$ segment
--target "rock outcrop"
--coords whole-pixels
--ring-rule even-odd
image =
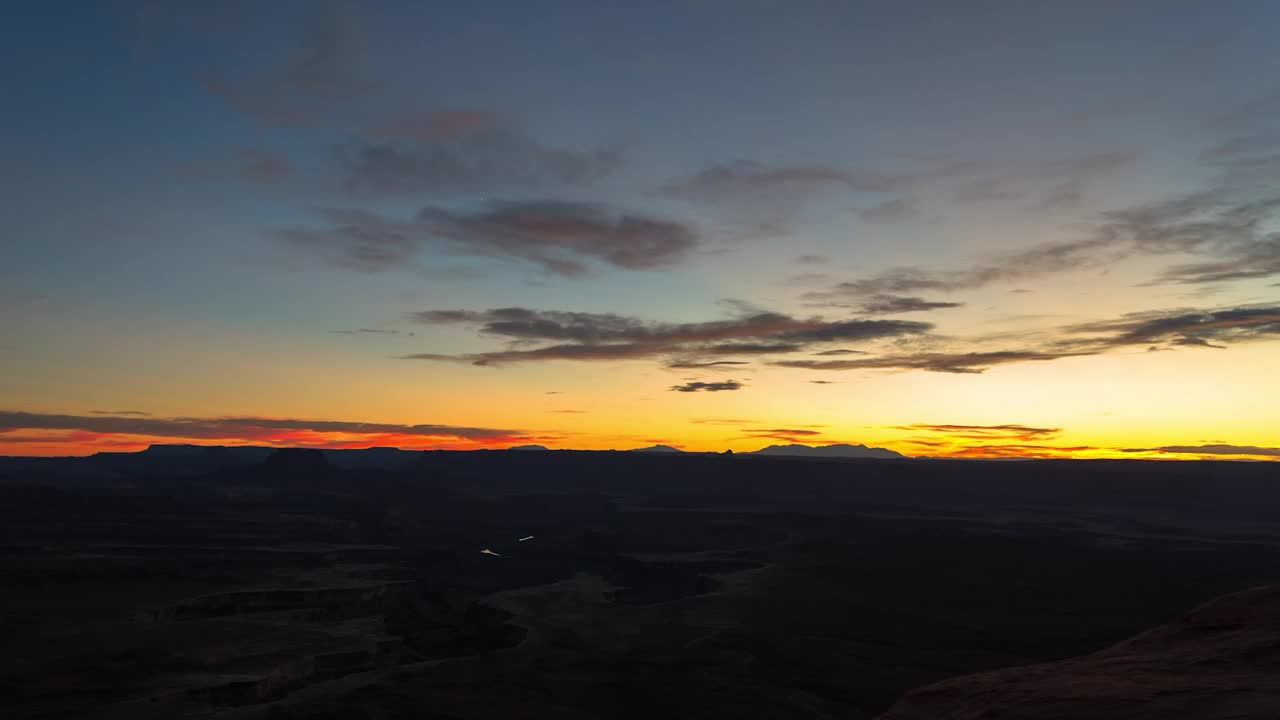
[[[1225,720],[1280,719],[1280,586],[1269,586],[1224,596],[1201,606],[1179,621],[1157,628],[1093,654],[1061,661],[1005,669],[951,679],[908,693],[879,720]]]

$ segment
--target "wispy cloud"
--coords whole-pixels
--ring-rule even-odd
[[[330,334],[353,335],[395,335],[400,334],[398,330],[385,329],[359,328],[357,329],[348,329],[330,330]]]
[[[684,393],[697,392],[710,392],[731,391],[738,390],[744,387],[743,384],[733,380],[725,380],[727,381],[710,382],[694,381],[683,384],[671,386],[669,390]]]
[[[893,354],[844,360],[781,360],[771,363],[777,366],[815,370],[831,370],[835,371],[869,369],[894,370],[920,370],[958,374],[978,374],[999,365],[1029,362],[1041,362],[1070,357],[1094,354],[1090,352],[994,351],[987,352],[944,353],[930,352]]]
[[[702,369],[733,366],[740,366],[749,365],[750,363],[746,361],[712,361],[708,362],[686,361],[674,361],[665,366],[671,369]]]
[[[1056,436],[1062,432],[1061,428],[1034,427],[1016,424],[988,425],[940,424],[913,424],[904,426],[895,426],[895,429],[941,434],[951,438],[987,440],[998,439],[1010,439],[1024,441],[1046,440]]]
[[[412,424],[370,423],[354,421],[247,417],[154,417],[130,411],[105,414],[101,411],[84,415],[47,414],[16,411],[0,411],[0,436],[35,431],[55,431],[55,435],[41,435],[50,442],[60,439],[58,433],[90,433],[96,436],[117,436],[239,443],[251,442],[278,445],[308,445],[325,447],[351,445],[385,445],[415,446],[489,444],[524,439],[525,433],[507,429],[437,424]]]
[[[1280,457],[1280,447],[1270,447],[1224,444],[1205,444],[1203,445],[1177,445],[1148,448],[1126,448],[1122,452],[1131,453],[1153,453],[1182,454],[1202,456],[1212,456],[1216,455],[1227,456]]]
[[[1010,283],[1045,275],[1104,266],[1131,256],[1212,255],[1212,260],[1173,266],[1157,278],[1160,283],[1209,283],[1280,275],[1280,239],[1268,226],[1280,210],[1280,194],[1267,192],[1268,184],[1254,182],[1238,184],[1225,181],[1219,186],[1157,202],[1098,214],[1083,237],[1007,252],[965,268],[949,269],[905,266],[892,268],[875,275],[837,283],[826,290],[807,294],[805,299],[822,302],[848,301],[882,295],[910,295],[922,292],[952,292],[972,290],[1000,283]]]
[[[415,135],[410,127],[382,129],[380,137],[356,139],[335,149],[335,157],[345,185],[351,190],[381,193],[468,192],[477,193],[557,191],[564,188],[582,187],[601,180],[618,170],[624,159],[622,151],[613,147],[580,149],[550,147],[521,129],[477,123],[469,127],[462,120],[436,118],[437,128],[421,127]],[[399,131],[399,136],[386,137],[391,130]],[[425,137],[434,130],[436,136]]]
[[[410,355],[408,359],[465,361],[484,366],[547,360],[616,360],[671,356],[676,363],[697,363],[710,356],[783,354],[835,342],[868,341],[923,333],[933,327],[926,323],[898,320],[827,320],[815,317],[803,319],[773,312],[758,312],[725,320],[687,323],[662,323],[613,314],[535,310],[523,308],[503,308],[485,311],[441,310],[412,313],[409,318],[424,324],[466,324],[475,326],[480,333],[506,339],[514,344],[506,350],[460,355],[425,353]],[[530,343],[542,344],[532,348],[524,347]]]
[[[324,209],[319,212],[326,225],[318,228],[300,227],[275,231],[275,235],[297,249],[317,253],[336,264],[367,272],[384,271],[408,266],[428,248],[467,255],[509,258],[531,263],[551,273],[572,276],[588,273],[591,261],[630,271],[666,267],[679,262],[698,242],[697,232],[689,225],[641,214],[615,210],[599,205],[562,201],[524,201],[493,204],[472,213],[427,206],[407,221],[391,220],[363,210]]]

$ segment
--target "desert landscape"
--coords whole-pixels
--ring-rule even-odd
[[[70,459],[0,460],[3,514],[4,633],[10,639],[0,674],[10,718],[565,718],[620,717],[971,718],[1003,693],[1015,698],[1000,717],[1182,717],[1150,704],[1146,715],[1126,714],[1141,693],[1200,693],[1215,708],[1219,692],[1252,709],[1280,707],[1273,669],[1280,660],[1275,590],[1222,601],[1234,634],[1188,632],[1177,625],[1196,605],[1280,579],[1277,467],[1269,463],[880,460],[621,452],[441,452],[281,450],[190,446]],[[1028,700],[1072,688],[1068,712]],[[1170,622],[1122,649],[1104,648]]]

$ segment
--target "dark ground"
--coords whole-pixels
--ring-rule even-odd
[[[11,718],[527,718],[871,718],[910,689],[962,674],[1089,653],[1174,617],[1217,595],[1280,580],[1280,464],[1210,462],[827,460],[573,452],[398,453],[159,448],[143,453],[60,460],[0,459],[0,620],[6,651],[0,659],[0,713]]]

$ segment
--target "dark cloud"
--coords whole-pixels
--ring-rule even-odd
[[[1236,455],[1274,457],[1280,457],[1280,448],[1272,447],[1248,446],[1225,444],[1207,444],[1205,445],[1181,446],[1166,446],[1151,448],[1125,448],[1122,452],[1133,453],[1142,453],[1157,452],[1175,454],[1216,455],[1232,456]]]
[[[1061,428],[1034,427],[1015,424],[991,425],[924,424],[914,424],[905,426],[896,426],[895,429],[941,433],[956,438],[985,440],[996,439],[1014,439],[1024,441],[1046,440],[1062,433]]]
[[[850,169],[820,165],[800,165],[776,166],[744,160],[715,164],[659,188],[659,194],[668,198],[714,206],[720,212],[727,212],[733,237],[777,237],[789,233],[792,220],[803,210],[831,199],[856,194],[902,193],[934,179],[963,174],[973,169],[973,163],[945,161],[915,164],[903,170],[887,171]],[[887,220],[911,214],[910,201],[896,203],[891,200],[883,208],[870,211],[870,219]]]
[[[479,125],[467,129],[461,121],[437,119],[440,134],[453,121],[455,133],[423,138],[431,127],[421,127],[415,140],[409,127],[383,129],[384,136],[390,130],[400,130],[400,136],[357,140],[336,149],[336,158],[346,186],[352,190],[385,193],[543,191],[556,188],[585,186],[601,180],[618,169],[624,157],[617,148],[571,149],[550,147],[517,128]]]
[[[480,213],[466,214],[440,209],[426,208],[419,213],[419,220],[427,224],[432,232],[466,246],[540,263],[550,271],[565,274],[575,274],[585,271],[576,258],[588,258],[626,269],[645,269],[668,266],[682,259],[697,243],[696,233],[686,225],[636,214],[613,212],[600,206],[573,202],[524,202],[502,204]]]
[[[954,373],[979,373],[998,365],[1097,355],[1120,349],[1145,346],[1151,351],[1181,347],[1225,348],[1231,344],[1280,338],[1280,307],[1246,306],[1232,308],[1163,310],[1128,314],[1117,319],[1076,324],[1024,336],[1025,347],[992,351],[929,351],[905,352],[830,360],[820,356],[836,354],[831,351],[815,353],[815,359],[780,360],[771,362],[775,366],[820,370],[919,370]],[[1005,341],[1019,336],[998,336]]]
[[[894,222],[908,219],[918,216],[920,212],[914,199],[909,197],[899,197],[886,200],[877,204],[857,210],[858,217],[868,222]]]
[[[825,385],[834,384],[839,384],[834,381],[820,380],[810,380],[809,382],[813,384]]]
[[[250,148],[242,148],[238,151],[239,173],[243,178],[264,184],[277,182],[287,177],[291,172],[291,166],[287,159],[282,156],[262,150]]]
[[[700,349],[700,352],[712,355],[748,355],[781,354],[796,352],[804,349],[803,345],[792,343],[762,343],[734,342],[707,346]]]
[[[1257,241],[1234,248],[1227,259],[1215,261],[1177,265],[1170,268],[1163,274],[1162,281],[1189,284],[1265,278],[1280,274],[1280,232]]]
[[[429,424],[412,425],[342,421],[243,417],[189,418],[162,418],[125,416],[40,414],[16,411],[0,411],[0,433],[27,430],[83,431],[95,433],[212,440],[301,441],[313,434],[336,434],[366,436],[412,436],[435,438],[472,440],[505,439],[519,436],[520,432],[503,429]]]
[[[853,172],[827,166],[805,165],[774,167],[746,160],[740,160],[708,167],[692,175],[674,181],[661,188],[661,193],[670,197],[701,202],[739,201],[745,198],[768,196],[789,190],[808,193],[825,188],[844,189],[859,192],[895,192],[909,188],[917,180],[913,175],[906,173]]]
[[[731,391],[738,390],[744,387],[741,383],[731,380],[716,382],[704,382],[698,381],[690,382],[680,385],[675,385],[668,388],[672,391],[687,393],[704,391],[708,392]]]
[[[808,440],[823,433],[815,430],[779,428],[744,429],[745,438],[754,439],[774,439],[786,442],[794,442],[802,440]]]
[[[513,258],[536,264],[552,274],[579,275],[588,271],[588,260],[624,269],[637,270],[664,267],[680,261],[697,243],[696,230],[684,224],[584,203],[552,201],[497,202],[477,212],[462,212],[427,206],[409,221],[392,221],[365,211],[326,209],[320,211],[328,226],[321,228],[295,228],[275,231],[277,236],[296,247],[320,253],[338,265],[368,272],[384,271],[408,265],[428,247],[469,255]]]
[[[920,370],[961,374],[977,374],[998,365],[1026,362],[1046,361],[1069,357],[1096,354],[1092,352],[1076,351],[992,351],[987,352],[949,353],[930,352],[895,354],[845,360],[785,360],[772,362],[776,366],[817,370],[829,370],[836,371],[866,369],[904,370]]]
[[[1213,344],[1202,338],[1190,336],[1180,336],[1171,341],[1171,344],[1179,346],[1207,347],[1217,349],[1226,349],[1226,346]],[[1158,348],[1148,348],[1151,349],[1160,349]]]
[[[932,301],[916,296],[878,295],[867,299],[867,301],[859,305],[850,306],[865,315],[888,315],[915,312],[925,312],[933,310],[961,307],[965,303],[941,301]],[[812,298],[822,294],[818,293],[811,293],[808,297]]]
[[[947,450],[944,457],[997,458],[1025,459],[1034,458],[1070,458],[1077,453],[1107,449],[1090,446],[1058,446],[1016,443],[998,444],[971,445]]]
[[[368,77],[365,56],[366,44],[362,26],[341,2],[309,3],[298,41],[282,64],[262,71],[255,75],[230,80],[223,78],[208,78],[203,83],[204,88],[224,101],[228,106],[269,126],[305,125],[374,89],[375,85]]]
[[[523,308],[501,308],[482,312],[457,310],[427,311],[409,314],[409,318],[425,324],[471,324],[481,333],[508,339],[514,345],[506,350],[455,356],[426,353],[411,355],[409,359],[466,361],[481,365],[495,365],[544,360],[617,360],[674,355],[682,363],[702,362],[708,356],[777,354],[795,352],[824,343],[866,341],[925,333],[933,327],[926,323],[895,320],[863,320],[829,321],[819,318],[802,319],[771,312],[759,312],[726,320],[688,323],[660,323],[612,314],[532,310]],[[524,346],[530,343],[553,343],[530,349]]]
[[[686,361],[674,361],[666,365],[667,368],[674,369],[702,369],[729,366],[736,366],[749,365],[750,363],[746,361],[712,361],[708,362]]]
[[[804,296],[818,302],[838,302],[880,295],[907,295],[923,292],[947,292],[971,290],[1003,282],[1014,282],[1047,274],[1101,267],[1134,255],[1156,256],[1189,253],[1212,254],[1214,261],[1175,266],[1159,279],[1166,283],[1202,283],[1265,277],[1280,273],[1280,236],[1265,230],[1280,210],[1280,194],[1259,194],[1257,186],[1223,186],[1131,208],[1101,213],[1092,225],[1092,231],[1080,239],[1049,243],[1000,255],[988,261],[955,270],[938,270],[915,267],[895,267],[876,275],[837,284],[826,290]]]
[[[1082,344],[1093,343],[1098,351],[1112,347],[1167,344],[1183,346],[1221,347],[1225,344],[1271,338],[1280,338],[1280,307],[1251,306],[1246,307],[1205,310],[1180,310],[1133,313],[1116,320],[1079,324],[1064,328],[1068,334],[1099,336],[1085,339]]]
[[[832,349],[818,352],[814,355],[821,356],[834,356],[857,355],[867,354],[863,351],[848,349],[841,349]]]
[[[818,430],[800,429],[775,428],[765,428],[761,429],[751,429],[743,431],[750,434],[770,434],[800,436],[815,436],[823,434]]]

